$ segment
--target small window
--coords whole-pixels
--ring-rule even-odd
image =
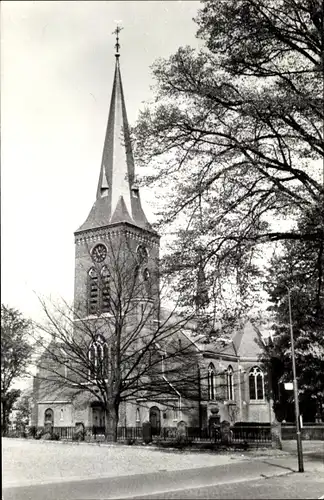
[[[50,408],[49,408],[45,411],[44,416],[44,425],[47,426],[49,425],[52,426],[54,425],[54,413],[52,409]]]
[[[136,422],[140,422],[140,411],[138,407],[136,410]]]
[[[210,363],[208,370],[208,396],[209,400],[214,400],[215,398],[215,368],[213,364],[214,363]]]
[[[178,412],[178,407],[176,406],[174,406],[173,411],[173,420],[178,420],[178,415],[179,417]]]
[[[61,408],[60,413],[60,421],[63,421],[64,419],[64,410],[65,409]]]
[[[234,399],[234,392],[233,373],[233,369],[230,365],[227,370],[226,377],[227,375],[227,397],[229,401],[233,401]]]

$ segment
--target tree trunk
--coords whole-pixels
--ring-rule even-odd
[[[3,401],[2,404],[1,424],[2,432],[2,436],[6,436],[8,432],[8,419],[9,421],[8,415],[8,411],[7,407],[6,402]]]
[[[108,442],[117,442],[117,435],[118,417],[119,405],[117,404],[110,404],[112,405],[107,405],[107,407],[105,413],[105,440]]]

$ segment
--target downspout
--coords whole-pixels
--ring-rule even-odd
[[[202,426],[202,419],[201,402],[201,381],[200,368],[198,364],[198,372],[197,376],[198,382],[198,395],[199,413],[199,428],[201,432]]]
[[[238,369],[238,391],[239,403],[239,407],[240,421],[241,423],[243,418],[242,413],[242,393],[241,388],[242,378],[242,374],[239,360],[237,361]]]
[[[164,355],[162,355],[162,376],[165,381],[169,384],[171,388],[175,391],[179,398],[179,414],[180,420],[182,419],[182,415],[181,414],[182,408],[181,395],[173,385],[170,381],[168,381],[164,373]]]

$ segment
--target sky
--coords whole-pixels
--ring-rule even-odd
[[[74,279],[74,232],[85,220],[95,199],[114,71],[114,30],[118,20],[124,28],[120,35],[121,68],[129,125],[134,125],[139,111],[153,95],[150,87],[153,83],[150,67],[157,58],[170,56],[179,46],[190,45],[198,48],[200,44],[195,36],[196,26],[192,19],[196,14],[201,3],[194,1],[111,1],[2,1],[1,6],[1,183],[1,283],[2,303],[20,310],[24,314],[37,320],[42,312],[37,296],[62,298],[72,302]],[[154,221],[151,205],[151,191],[143,189],[141,195],[145,211],[150,221]]]

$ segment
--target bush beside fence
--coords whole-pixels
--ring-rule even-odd
[[[303,440],[324,440],[324,425],[322,422],[321,424],[305,423],[301,430],[301,436]],[[282,424],[281,430],[282,434],[282,440],[292,440],[296,439],[296,426],[292,424]]]
[[[158,435],[152,436],[154,442],[169,444],[176,443],[180,443],[189,445],[209,443],[214,444],[224,444],[220,426],[202,429],[188,426],[182,428],[181,433],[177,427],[162,427]],[[37,439],[63,440],[74,441],[105,441],[105,427],[93,427],[71,426],[69,427],[55,427],[49,428],[41,427],[29,428],[28,437],[33,437]],[[229,433],[225,444],[232,445],[241,445],[266,446],[271,444],[271,428],[270,424],[247,425],[247,423],[239,423],[230,427]],[[129,444],[143,441],[143,431],[141,426],[135,427],[118,427],[117,432],[117,441]],[[12,437],[21,437],[17,435]]]

